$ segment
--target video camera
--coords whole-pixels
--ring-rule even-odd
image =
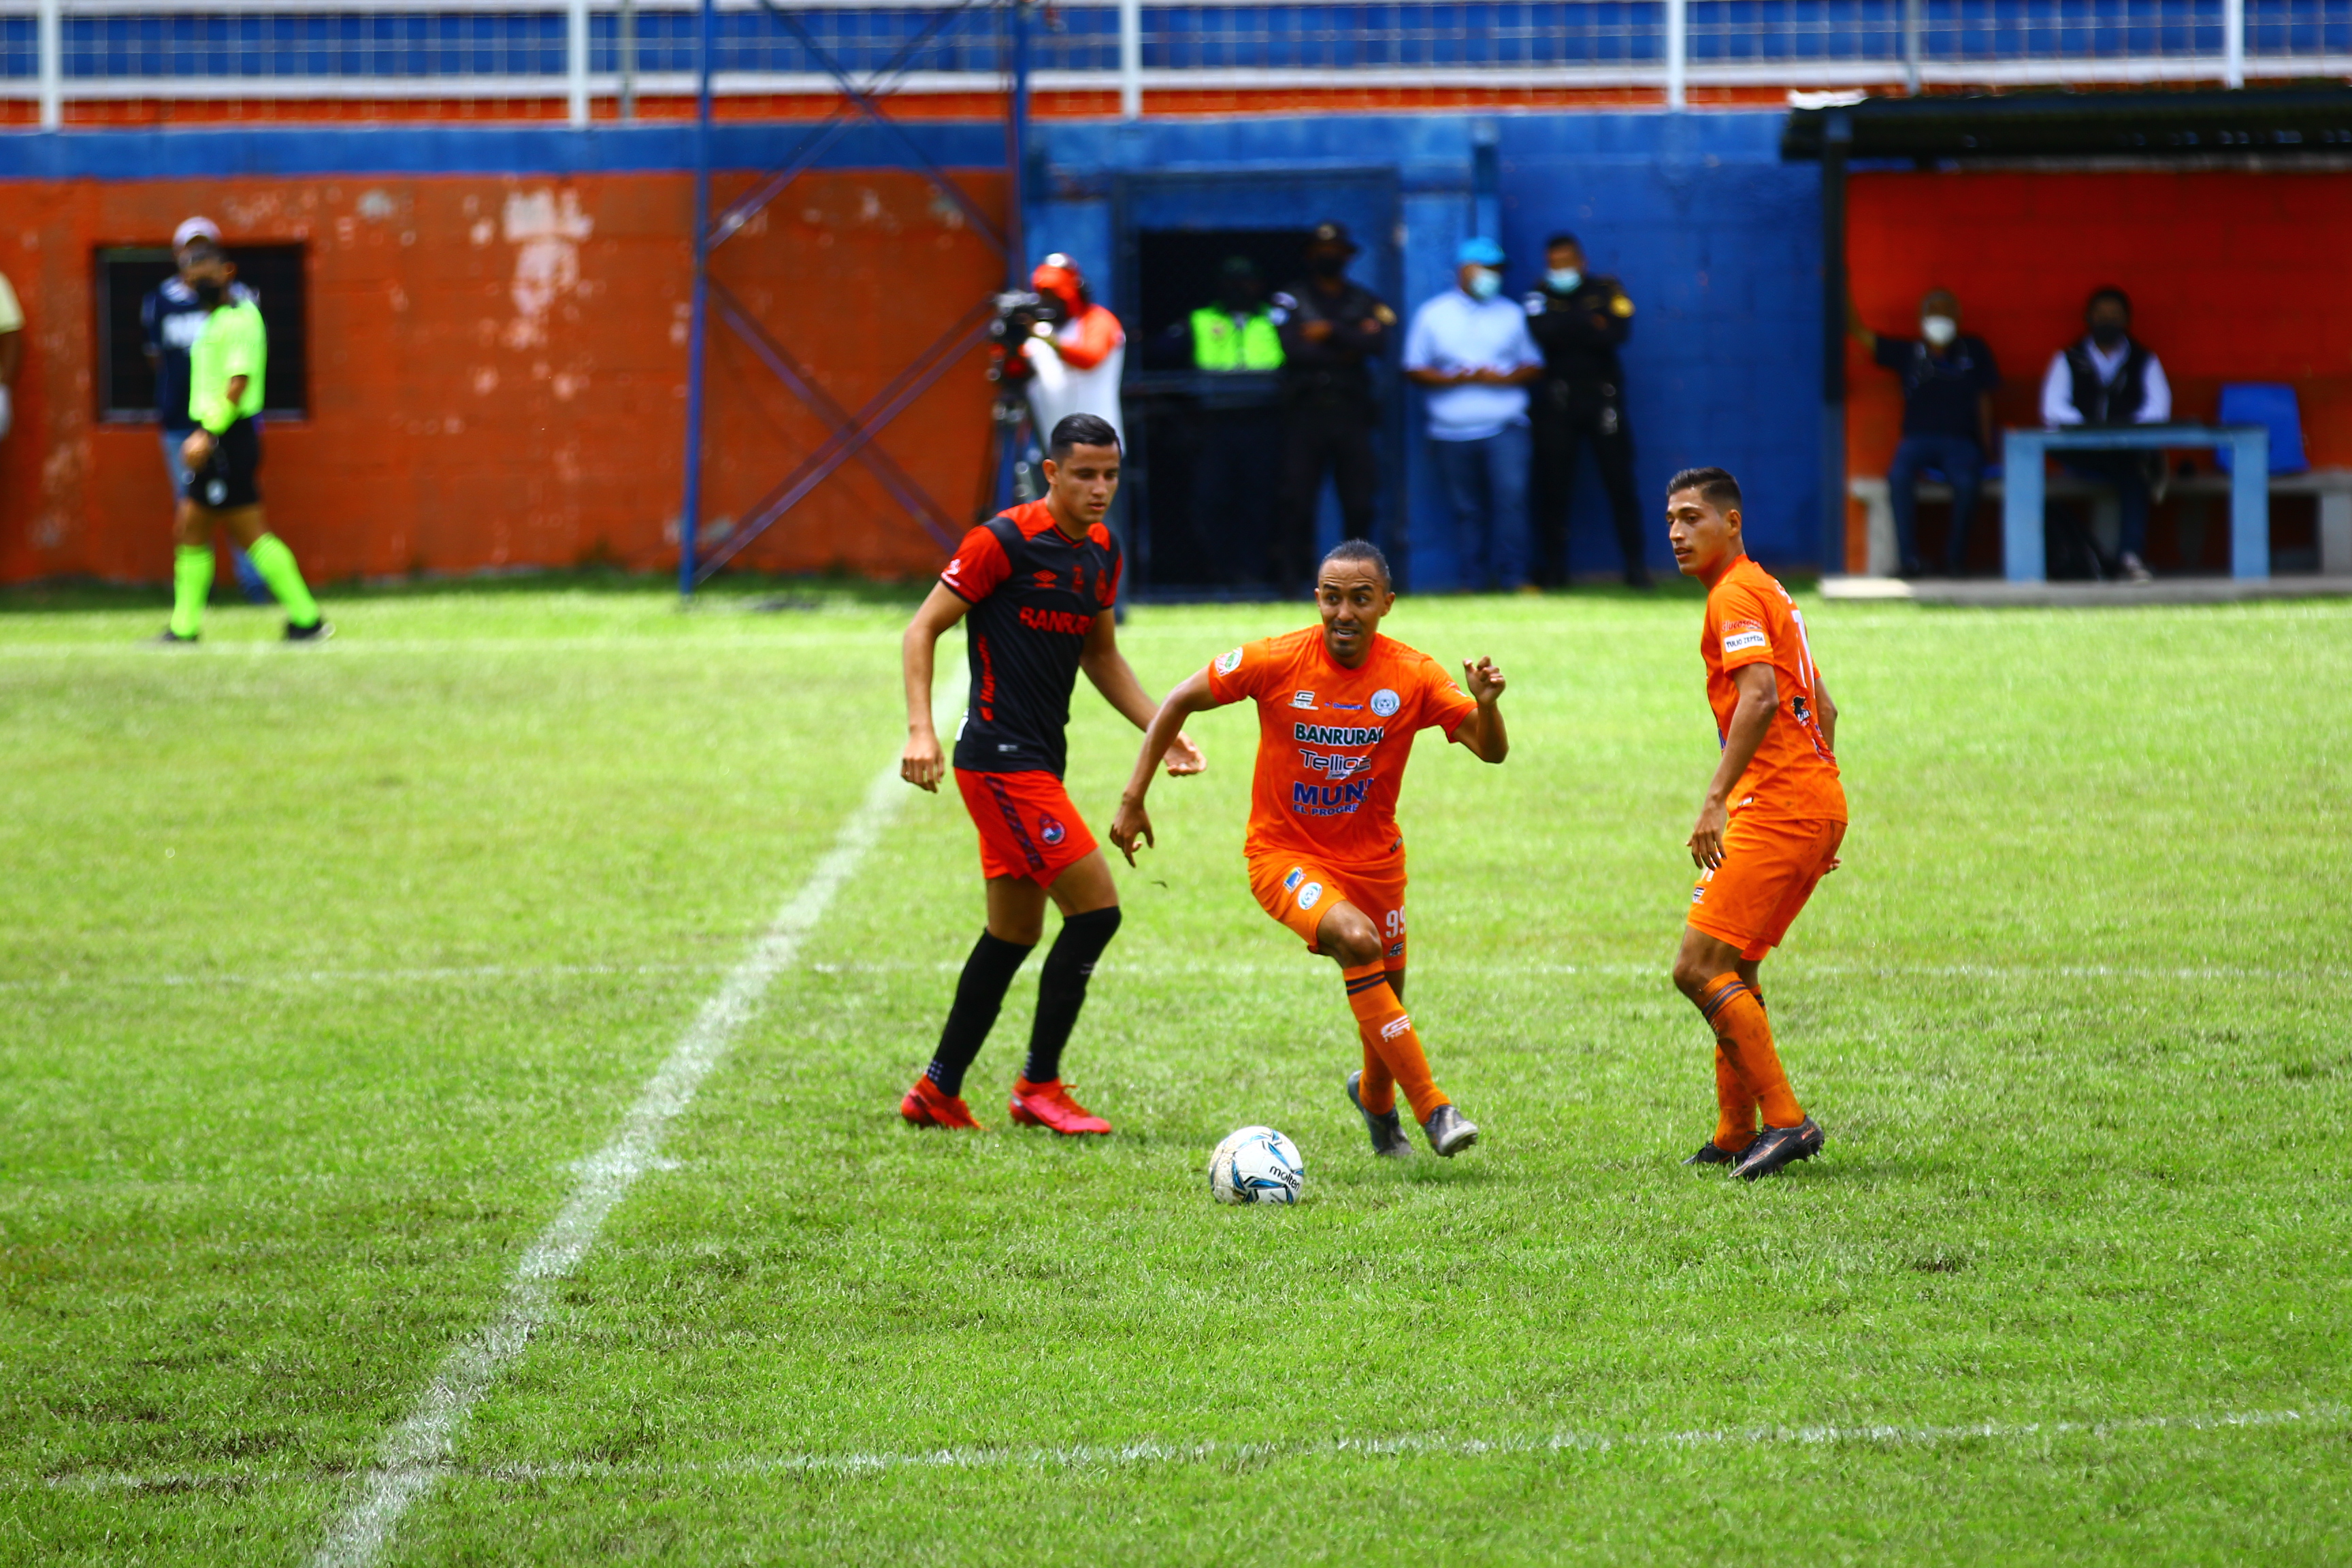
[[[1026,290],[1008,290],[993,296],[994,316],[990,327],[992,344],[990,379],[1008,387],[1027,382],[1033,373],[1026,358],[1015,351],[1030,338],[1048,332],[1066,319],[1066,309],[1059,297]]]

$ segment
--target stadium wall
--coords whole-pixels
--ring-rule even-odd
[[[187,213],[208,212],[235,241],[298,240],[308,246],[312,353],[310,416],[272,426],[266,481],[274,520],[324,578],[612,563],[652,570],[673,563],[682,442],[691,140],[679,127],[581,132],[532,127],[111,132],[0,137],[9,220],[0,230],[0,266],[16,283],[30,319],[17,430],[0,448],[0,579],[164,579],[168,500],[153,427],[97,418],[91,252],[98,246],[160,242]],[[1391,167],[1399,175],[1406,307],[1449,286],[1452,247],[1470,228],[1473,146],[1489,139],[1499,152],[1501,224],[1523,287],[1544,234],[1564,226],[1584,233],[1597,266],[1622,276],[1641,306],[1627,369],[1645,491],[1685,462],[1723,461],[1748,484],[1758,553],[1782,566],[1809,562],[1819,409],[1817,176],[1779,163],[1777,113],[1282,116],[1041,126],[1032,250],[1070,249],[1101,279],[1114,276],[1111,190],[1121,172]],[[919,177],[879,170],[881,142],[854,136],[722,251],[718,270],[841,403],[854,406],[999,280],[990,249]],[[721,530],[824,435],[730,334],[714,330],[708,520]],[[913,576],[937,566],[940,544],[852,466],[746,553],[760,567]],[[953,512],[976,496],[987,387],[976,354],[893,424],[880,443]],[[1417,439],[1404,455],[1419,585],[1451,582],[1444,518]],[[1001,159],[1002,128],[976,122],[913,127],[930,157],[968,170]],[[794,134],[779,127],[722,126],[718,162],[748,172],[782,157]],[[1612,565],[1589,477],[1580,565]],[[1001,172],[965,176],[985,212],[1003,210]]]
[[[1872,172],[1850,180],[1848,258],[1853,294],[1867,323],[1883,331],[1914,332],[1918,298],[1930,287],[1950,287],[1961,299],[1967,328],[1988,341],[2006,379],[1995,405],[2002,425],[2039,424],[2039,384],[2052,354],[2081,332],[2081,310],[2091,289],[2112,282],[2133,298],[2136,332],[2160,355],[2181,418],[2212,419],[2223,383],[2281,381],[2296,385],[2311,465],[2352,468],[2352,312],[2342,309],[2346,254],[2352,254],[2352,172],[2207,170]],[[1896,380],[1849,344],[1848,461],[1853,474],[1884,474],[1899,436],[1903,400]],[[1849,563],[1860,570],[1866,552],[1864,510],[1853,504],[1848,526]]]

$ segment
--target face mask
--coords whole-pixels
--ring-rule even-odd
[[[1923,337],[1930,343],[1939,347],[1948,345],[1958,335],[1957,322],[1948,316],[1934,315],[1922,318],[1921,328]]]
[[[1554,291],[1564,294],[1573,292],[1583,279],[1580,268],[1549,268],[1547,273],[1547,284]]]
[[[1467,290],[1473,298],[1482,301],[1491,300],[1498,295],[1502,285],[1501,274],[1483,268],[1473,269],[1467,282]]]
[[[216,280],[207,279],[195,282],[192,286],[198,301],[208,309],[216,307],[222,303],[226,294],[226,284]]]
[[[2090,330],[2093,340],[2101,349],[2111,351],[2124,342],[2127,334],[2127,329],[2121,324],[2108,321],[2094,323]]]
[[[1308,258],[1308,270],[1312,275],[1321,278],[1334,278],[1343,275],[1346,269],[1348,259],[1345,256],[1334,254],[1318,254]]]

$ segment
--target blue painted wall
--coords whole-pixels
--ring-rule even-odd
[[[1779,112],[1324,116],[1044,123],[1034,129],[1030,252],[1066,249],[1097,279],[1116,277],[1113,186],[1121,173],[1393,170],[1402,216],[1402,311],[1451,286],[1453,247],[1472,230],[1474,145],[1490,138],[1499,155],[1501,237],[1512,253],[1510,290],[1530,287],[1544,235],[1565,226],[1580,234],[1595,267],[1621,277],[1638,306],[1626,376],[1643,495],[1661,500],[1664,479],[1679,467],[1717,462],[1738,475],[1747,489],[1750,548],[1769,565],[1811,566],[1817,553],[1820,352],[1818,172],[1811,165],[1784,165],[1778,158]],[[690,128],[654,126],[580,131],[548,127],[233,130],[218,132],[0,133],[0,180],[151,179],[248,174],[676,172],[692,164]],[[1447,525],[1418,436],[1403,445],[1414,585],[1443,588],[1454,580]],[[1003,159],[1003,129],[993,124],[914,124],[907,132],[942,166],[986,166]],[[716,132],[715,163],[728,168],[768,167],[788,157],[805,127],[726,125]],[[1617,564],[1598,486],[1587,468],[1576,510],[1575,567],[1603,572]],[[830,168],[894,163],[889,139],[868,128],[846,135],[822,162]],[[1236,195],[1233,224],[1294,226],[1318,215],[1253,213],[1245,194]],[[1653,566],[1671,568],[1661,529],[1651,531]]]

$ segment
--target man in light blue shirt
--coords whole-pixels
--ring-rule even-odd
[[[1459,581],[1465,589],[1529,589],[1528,496],[1532,453],[1527,385],[1542,374],[1542,358],[1528,330],[1524,309],[1500,295],[1505,255],[1496,240],[1481,237],[1465,241],[1457,251],[1457,288],[1421,305],[1408,329],[1403,361],[1408,379],[1427,389],[1425,403],[1432,448],[1455,521]]]

